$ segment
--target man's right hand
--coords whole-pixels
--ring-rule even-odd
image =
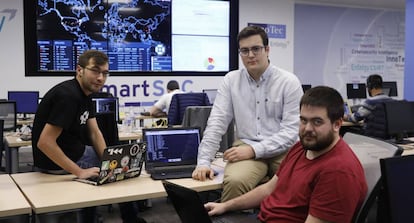
[[[98,176],[99,174],[99,170],[101,170],[97,167],[94,167],[86,169],[81,169],[81,170],[77,175],[78,178],[83,179],[89,178],[91,177]]]
[[[226,204],[227,203],[221,203],[209,202],[204,205],[205,208],[208,212],[209,216],[219,215],[223,214],[227,211]]]
[[[198,167],[193,171],[192,176],[192,178],[196,180],[204,181],[208,178],[209,179],[213,179],[214,177],[214,173],[213,169],[212,169],[208,167]]]

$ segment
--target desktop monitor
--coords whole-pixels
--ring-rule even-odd
[[[304,93],[312,87],[310,84],[302,84],[302,88]]]
[[[101,114],[111,114],[109,113],[115,114],[115,118],[117,122],[119,119],[119,107],[118,98],[114,97],[108,97],[106,98],[92,98],[94,108],[93,106],[93,108],[96,113],[97,116]]]
[[[16,103],[16,113],[19,114],[23,114],[25,119],[26,118],[26,114],[35,114],[37,110],[38,106],[39,95],[39,91],[8,91],[8,100],[11,101],[15,101]]]
[[[384,102],[385,113],[386,117],[387,133],[390,137],[395,138],[397,143],[407,137],[414,133],[414,102],[408,101],[393,100],[391,101]]]
[[[203,89],[202,92],[206,93],[211,105],[214,103],[217,93],[217,89]]]
[[[383,193],[383,200],[385,204],[383,210],[379,210],[382,215],[381,218],[385,222],[401,223],[410,222],[414,219],[414,213],[412,207],[414,203],[414,194],[412,191],[414,187],[414,155],[406,155],[408,156],[393,157],[380,160],[380,164],[382,177]]]
[[[383,93],[389,96],[394,97],[398,96],[397,85],[398,84],[394,81],[390,82],[383,82],[382,86],[383,90]]]
[[[347,98],[350,99],[362,99],[367,97],[366,84],[364,83],[347,83]]]

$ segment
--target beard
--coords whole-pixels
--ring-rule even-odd
[[[302,145],[304,150],[319,151],[325,149],[333,143],[335,137],[333,131],[330,131],[327,135],[323,136],[317,136],[312,132],[305,132],[301,134],[300,135],[300,141]],[[311,138],[312,141],[308,141],[311,140],[306,138]]]

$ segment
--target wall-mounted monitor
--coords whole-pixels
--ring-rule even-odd
[[[383,87],[383,93],[391,97],[395,97],[398,96],[397,85],[398,84],[394,81],[390,81],[392,82],[383,82],[382,89]]]
[[[24,1],[24,13],[26,76],[72,76],[76,66],[78,56],[88,49],[96,49],[106,52],[109,57],[109,68],[112,76],[121,76],[132,75],[136,76],[163,75],[219,76],[238,68],[238,59],[236,38],[238,31],[238,0],[196,0],[157,0],[147,1],[131,0],[127,1],[118,0],[65,1],[47,0]]]
[[[11,101],[15,101],[16,103],[16,113],[18,114],[22,114],[25,116],[22,118],[27,118],[25,114],[35,114],[37,110],[38,106],[39,96],[39,91],[8,91],[8,100]]]
[[[367,97],[366,84],[364,83],[347,83],[347,98],[350,99],[363,99]]]

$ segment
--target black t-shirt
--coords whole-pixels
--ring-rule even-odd
[[[35,166],[43,169],[54,170],[58,170],[62,169],[46,156],[42,151],[37,148],[37,144],[41,133],[46,123],[64,128],[61,134],[57,139],[57,143],[68,157],[75,162],[83,155],[85,147],[88,141],[88,135],[86,120],[96,115],[92,109],[92,100],[84,94],[76,78],[71,80],[65,81],[55,86],[46,93],[39,104],[34,120],[32,134],[32,142],[34,161]]]

